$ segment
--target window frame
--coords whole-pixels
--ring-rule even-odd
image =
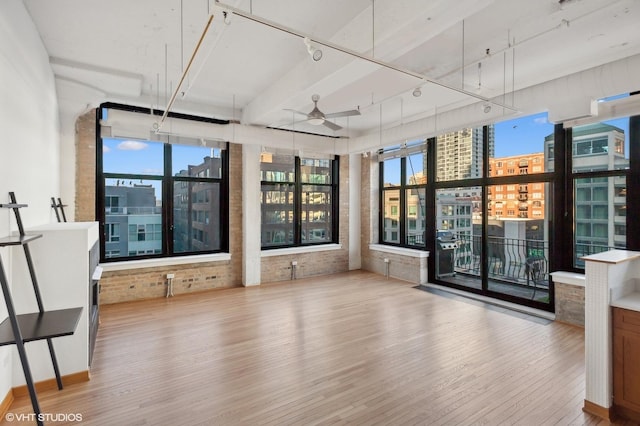
[[[261,250],[274,250],[286,248],[307,247],[331,244],[338,244],[339,240],[339,187],[340,177],[339,173],[340,157],[336,155],[334,158],[322,158],[331,161],[331,183],[303,182],[302,175],[302,160],[311,160],[316,158],[308,157],[301,157],[298,155],[293,155],[294,159],[294,181],[260,180],[261,212],[261,223],[260,242]],[[286,185],[293,188],[293,216],[292,220],[293,228],[293,243],[286,244],[287,240],[285,234],[284,244],[271,245],[265,246],[262,241],[262,230],[264,223],[265,211],[263,211],[264,199],[264,192],[270,190],[273,185]],[[303,188],[309,186],[330,188],[331,205],[330,209],[331,221],[331,239],[327,241],[322,241],[310,242],[309,240],[303,241],[302,237],[303,233]],[[307,223],[309,223],[307,216]]]
[[[411,183],[408,174],[407,159],[417,154],[423,154],[423,163],[429,160],[426,140],[415,141],[411,146],[391,147],[388,151],[380,150],[378,159],[379,169],[379,188],[378,192],[379,202],[378,233],[378,242],[381,244],[405,248],[421,250],[427,250],[427,229],[429,221],[428,216],[428,196],[427,187],[431,174],[436,173],[427,167],[420,171],[424,174],[424,181]],[[385,186],[384,165],[385,160],[393,160],[400,159],[400,170],[399,183],[391,186]],[[416,215],[411,215],[411,210],[407,204],[407,192],[412,190],[424,194],[424,205],[420,213],[416,207]],[[385,206],[384,201],[391,198],[386,197],[386,193],[398,191],[398,204],[390,206],[390,214],[397,214],[398,220],[391,218],[391,226],[386,230],[385,225]],[[409,226],[410,219],[416,221],[421,220],[423,228],[422,233],[422,242],[415,243],[409,243],[408,231],[413,230]],[[384,240],[387,230],[390,234],[390,240],[397,240],[398,242]],[[418,199],[422,202],[419,194]],[[415,237],[414,241],[419,239]]]
[[[229,144],[227,143],[221,148],[221,176],[216,178],[206,177],[172,176],[172,145],[180,145],[171,141],[172,135],[162,137],[168,141],[149,140],[155,143],[159,142],[163,144],[163,171],[161,175],[147,175],[120,173],[105,173],[103,169],[103,139],[117,138],[107,135],[103,136],[101,124],[103,109],[113,109],[127,111],[133,113],[144,113],[149,114],[151,110],[119,104],[103,103],[96,111],[96,219],[99,223],[100,237],[100,262],[124,262],[150,259],[205,255],[229,252]],[[162,201],[161,214],[161,246],[160,253],[148,253],[132,255],[128,247],[127,255],[115,257],[107,257],[106,245],[107,241],[106,228],[106,214],[107,200],[105,196],[107,179],[119,179],[132,180],[159,180],[161,184]],[[197,250],[178,252],[174,252],[174,185],[178,182],[194,183],[201,182],[213,183],[220,185],[219,224],[220,240],[220,248],[210,250]],[[222,124],[224,122],[189,115],[168,113],[167,115],[186,120]],[[153,110],[154,115],[162,115],[162,111]],[[120,239],[122,239],[122,227],[120,227]],[[155,230],[148,233],[155,234]],[[118,205],[118,210],[123,207]],[[130,229],[125,229],[128,234]]]

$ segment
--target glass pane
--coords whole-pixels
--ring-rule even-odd
[[[332,160],[324,159],[301,159],[301,183],[330,184],[332,183]]]
[[[461,187],[457,188],[438,189],[436,193],[436,277],[446,282],[477,289],[481,289],[481,280],[480,273],[482,242],[482,189],[478,187]]]
[[[572,129],[573,144],[572,151],[573,172],[629,169],[629,118],[622,118],[603,122],[576,127]]]
[[[418,153],[406,157],[406,173],[405,184],[410,185],[416,185],[425,184],[427,181],[427,166],[426,161],[427,157],[425,153]]]
[[[626,249],[626,178],[623,176],[607,177],[574,179],[575,197],[574,205],[575,235],[575,252],[574,265],[579,268],[584,268],[584,262],[580,257],[613,249]],[[590,197],[578,196],[589,192]]]
[[[425,213],[426,211],[425,188],[417,188],[406,190],[406,244],[411,245],[419,246],[423,247],[426,243],[424,238],[426,222]]]
[[[468,128],[458,131],[444,134],[437,137],[437,156],[436,160],[437,168],[437,181],[447,181],[482,177],[483,139],[483,128]],[[494,135],[493,126],[489,126],[489,147],[493,146]]]
[[[217,148],[212,148],[182,145],[172,145],[172,174],[176,176],[200,177],[209,178],[221,178],[222,174],[222,165],[221,150]]]
[[[506,121],[495,124],[495,144],[489,143],[490,150],[489,159],[490,176],[501,176],[520,175],[542,173],[548,170],[550,162],[545,156],[545,152],[549,155],[549,150],[545,151],[545,146],[548,136],[553,140],[554,126],[547,121],[547,112]]]
[[[262,184],[261,210],[262,214],[261,237],[261,241],[262,247],[269,247],[289,245],[294,244],[294,194],[295,186],[292,184]]]
[[[110,258],[137,256],[162,253],[162,205],[161,180],[140,180],[136,181],[123,179],[105,179],[105,231],[107,235],[105,242],[105,257]]]
[[[524,185],[515,185],[515,189],[508,185],[498,185],[489,187],[488,226],[488,290],[534,301],[549,303],[549,225],[550,209],[549,184],[537,182]],[[499,197],[502,201],[494,201]]]
[[[174,182],[174,194],[173,217],[174,235],[173,240],[175,253],[193,252],[219,250],[221,245],[220,201],[221,203],[220,184],[209,182],[179,182]]]
[[[275,154],[265,152],[261,154],[261,180],[271,182],[295,182],[295,158],[293,155]]]
[[[303,244],[307,243],[328,242],[332,241],[332,219],[331,215],[332,207],[332,188],[327,186],[307,185],[302,185],[302,212],[301,221],[302,225],[301,234],[301,240]]]
[[[105,138],[103,141],[103,171],[106,173],[116,173],[142,175],[161,176],[164,172],[164,144],[160,142],[133,140],[110,138]]]
[[[400,216],[400,190],[392,190],[383,190],[383,234],[381,237],[382,242],[400,243],[400,230],[399,226]]]
[[[399,186],[401,182],[401,158],[392,158],[384,161],[382,165],[383,169],[383,177],[384,187],[392,187]]]

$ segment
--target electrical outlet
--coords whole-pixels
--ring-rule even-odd
[[[175,274],[171,273],[170,274],[166,274],[166,278],[169,279],[173,279],[175,276]]]

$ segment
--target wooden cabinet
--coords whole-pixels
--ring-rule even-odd
[[[635,421],[640,422],[640,312],[621,308],[613,308],[613,402],[616,414]]]

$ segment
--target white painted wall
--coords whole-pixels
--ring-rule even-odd
[[[52,210],[49,205],[51,196],[59,194],[59,144],[58,105],[53,74],[47,54],[37,31],[21,0],[2,0],[0,6],[0,202],[7,203],[9,191],[14,191],[19,202],[29,204],[28,208],[22,210],[22,217],[25,224],[31,226],[51,222]],[[18,357],[13,346],[0,347],[0,400],[4,399],[12,385],[11,357]],[[12,210],[0,208],[0,238],[17,229]],[[0,248],[0,254],[10,283],[12,278],[10,250]],[[6,318],[4,298],[0,295],[0,322]]]

